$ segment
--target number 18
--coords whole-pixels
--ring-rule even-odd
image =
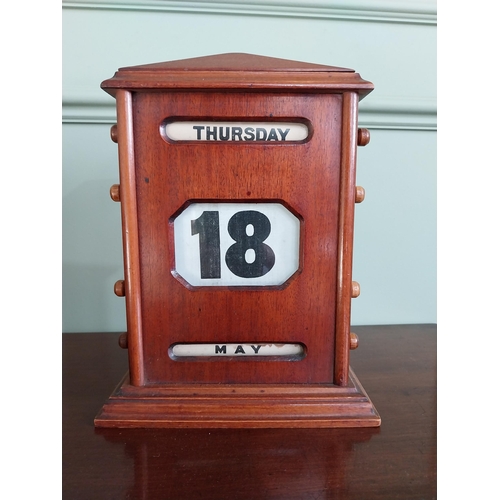
[[[267,216],[260,212],[253,210],[236,212],[230,219],[227,226],[227,230],[234,243],[228,249],[225,255],[225,261],[227,266],[232,273],[242,278],[252,278],[264,276],[272,269],[275,263],[275,254],[272,248],[264,242],[269,236],[271,232],[271,224]],[[221,273],[220,228],[218,211],[205,211],[197,219],[191,221],[191,235],[199,234],[199,243],[201,279],[220,279]]]

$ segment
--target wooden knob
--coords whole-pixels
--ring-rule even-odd
[[[116,202],[119,202],[120,200],[120,186],[119,184],[115,184],[111,186],[110,191],[110,195],[112,200]]]
[[[356,203],[360,203],[364,200],[365,196],[365,192],[364,188],[360,186],[356,186],[355,201]]]
[[[120,347],[124,349],[127,349],[128,347],[128,333],[125,332],[120,335],[119,338],[118,342]]]
[[[370,141],[370,133],[368,129],[364,128],[359,128],[358,131],[358,145],[361,146],[366,146]]]
[[[360,286],[358,282],[354,281],[352,281],[351,294],[352,298],[356,298],[359,297],[360,293]]]
[[[126,296],[125,295],[125,284],[124,280],[120,280],[116,282],[114,286],[114,292],[117,296],[122,297]]]
[[[359,341],[358,336],[354,333],[351,332],[350,335],[350,349],[353,350],[357,348],[359,343]]]
[[[110,135],[111,139],[114,143],[118,143],[118,131],[117,124],[115,124],[111,126],[110,131]],[[359,136],[359,130],[358,132],[358,138]],[[358,145],[359,143],[359,138],[358,140]]]

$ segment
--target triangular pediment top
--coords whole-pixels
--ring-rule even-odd
[[[149,64],[120,68],[120,71],[124,70],[129,71],[245,71],[254,72],[258,71],[271,72],[354,72],[354,70],[346,68],[318,64],[265,56],[243,53],[228,53],[199,57]]]
[[[222,54],[120,68],[113,77],[101,83],[101,88],[115,97],[117,89],[140,91],[178,90],[243,91],[258,92],[262,91],[311,92],[341,92],[349,90],[357,92],[361,99],[373,89],[373,84],[363,79],[351,69],[243,53]]]

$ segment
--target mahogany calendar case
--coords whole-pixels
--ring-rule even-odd
[[[358,347],[358,337],[350,331],[350,303],[361,291],[351,274],[355,203],[363,201],[364,189],[356,185],[356,150],[369,142],[369,131],[358,128],[358,104],[374,87],[350,69],[244,54],[224,54],[120,69],[100,86],[116,99],[117,123],[111,130],[112,139],[118,143],[119,183],[111,187],[111,198],[121,204],[124,266],[124,278],[115,284],[115,293],[126,301],[127,331],[120,338],[120,345],[128,350],[129,370],[94,420],[97,427],[371,427],[380,425],[380,417],[349,365],[349,350]]]

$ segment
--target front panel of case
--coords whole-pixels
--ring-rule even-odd
[[[336,298],[342,94],[221,93],[217,92],[136,92],[133,101],[133,117],[141,287],[142,339],[146,384],[205,383],[272,383],[332,384],[334,361],[335,305]]]

